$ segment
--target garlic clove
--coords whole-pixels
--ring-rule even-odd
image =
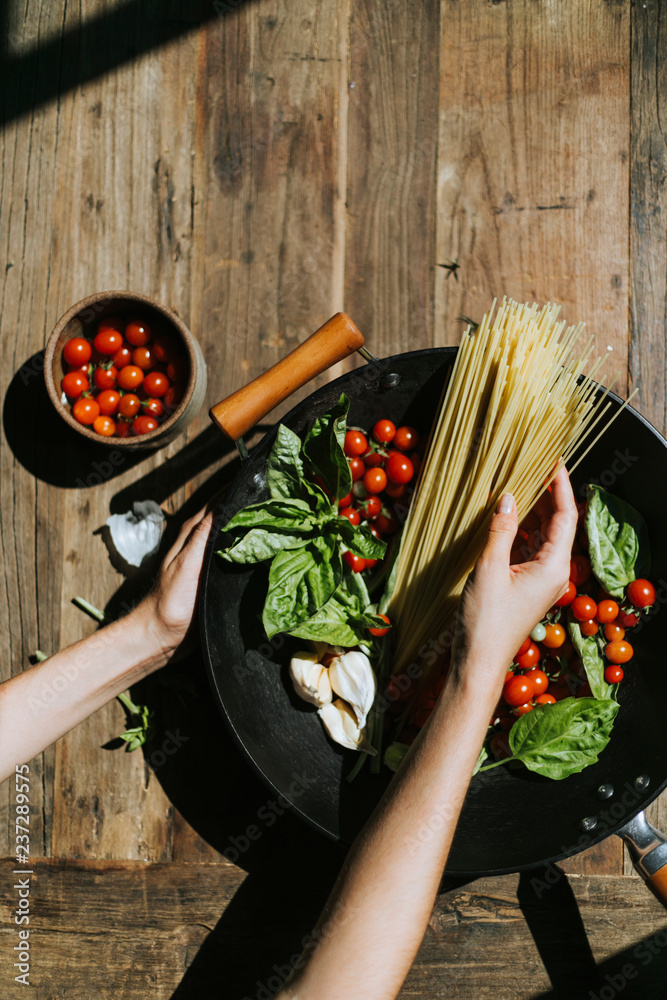
[[[319,707],[330,703],[332,698],[332,691],[328,671],[318,662],[317,653],[306,651],[300,651],[293,656],[290,662],[290,674],[296,693],[304,700]]]
[[[350,704],[355,713],[358,726],[362,729],[365,724],[367,715],[374,701],[377,689],[377,682],[368,657],[364,653],[353,650],[333,659],[329,668],[331,685],[334,692]]]
[[[377,753],[366,738],[362,730],[357,724],[356,717],[350,706],[340,699],[337,700],[320,708],[318,713],[328,734],[334,741],[347,748],[366,752],[374,757]]]

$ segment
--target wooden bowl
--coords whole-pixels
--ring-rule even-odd
[[[207,383],[207,368],[200,346],[180,318],[170,310],[144,295],[127,291],[110,291],[96,293],[83,299],[70,308],[56,325],[46,345],[44,369],[47,390],[55,408],[63,419],[79,434],[99,444],[122,448],[153,448],[164,445],[179,435],[197,414],[203,404]],[[80,336],[93,340],[99,320],[112,315],[127,318],[138,316],[145,320],[154,330],[171,334],[179,343],[188,362],[188,376],[182,400],[170,415],[154,430],[139,436],[120,437],[115,435],[107,437],[97,434],[92,428],[76,421],[71,412],[71,405],[63,400],[61,381],[67,369],[62,360],[62,348],[71,337]]]

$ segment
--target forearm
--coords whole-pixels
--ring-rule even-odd
[[[125,618],[117,621],[56,654],[45,661],[0,685],[0,781],[5,781],[16,765],[30,760],[121,692],[166,662],[166,657],[153,632],[150,617],[137,609]]]
[[[500,673],[497,689],[481,691],[457,671],[452,673],[431,717],[350,854],[313,937],[315,947],[303,971],[287,989],[284,996],[298,1000],[344,1000],[362,995],[368,1000],[388,1000],[396,996],[419,948],[433,905],[465,795],[500,689]]]

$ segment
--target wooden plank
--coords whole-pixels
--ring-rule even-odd
[[[627,351],[628,265],[629,50],[630,5],[598,1],[582,5],[515,3],[465,4],[444,0],[441,15],[440,136],[438,159],[437,261],[459,261],[458,281],[442,268],[437,268],[436,327],[439,343],[458,343],[462,314],[478,321],[496,296],[510,295],[519,300],[556,301],[563,304],[563,317],[570,322],[585,321],[601,353],[613,348],[613,370],[618,370],[620,391],[625,390]]]
[[[432,346],[433,336],[438,98],[438,50],[436,44],[441,5],[435,0],[414,4],[379,4],[365,0],[354,0],[351,6],[349,62],[349,107],[347,189],[347,227],[345,261],[345,308],[369,340],[370,351],[381,356]]]

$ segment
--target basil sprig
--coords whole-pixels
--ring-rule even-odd
[[[351,491],[352,481],[348,462],[343,450],[349,401],[343,394],[335,407],[315,421],[303,444],[297,434],[280,424],[267,464],[267,482],[272,499],[245,507],[231,519],[223,530],[229,532],[244,532],[233,544],[218,553],[224,560],[239,564],[251,564],[270,559],[269,586],[262,617],[263,625],[269,638],[281,632],[349,647],[368,638],[367,628],[384,626],[384,622],[369,611],[370,600],[364,583],[344,569],[342,555],[344,547],[363,558],[382,559],[387,544],[374,538],[367,523],[357,526],[339,516],[337,500]],[[322,478],[333,499],[306,474],[307,468]]]
[[[650,569],[650,561],[647,529],[643,517],[629,504],[618,497],[605,491],[595,484],[587,485],[587,509],[585,525],[589,543],[589,555],[592,569],[597,579],[609,594],[622,599],[626,586],[638,576],[647,576]]]
[[[595,636],[583,636],[579,623],[573,621],[568,623],[568,628],[573,645],[583,663],[587,679],[593,695],[597,699],[608,699],[614,696],[614,686],[606,682],[604,678],[605,663],[601,655],[598,641]]]

